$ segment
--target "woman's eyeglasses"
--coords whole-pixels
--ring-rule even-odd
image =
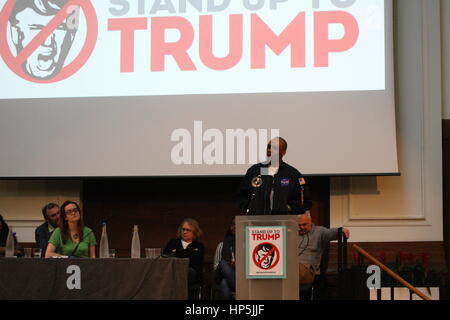
[[[69,215],[73,215],[77,213],[79,213],[79,209],[77,208],[76,208],[69,210],[65,210],[65,214],[66,216]]]
[[[188,232],[192,232],[192,229],[184,228],[182,228],[182,231],[185,232],[185,231]]]

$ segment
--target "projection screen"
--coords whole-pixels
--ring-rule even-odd
[[[393,60],[392,3],[386,0],[48,0],[0,0],[0,177],[64,177],[201,176],[242,175],[251,164],[265,160],[266,144],[271,137],[282,136],[289,142],[285,161],[307,175],[386,175],[398,173],[396,142]]]

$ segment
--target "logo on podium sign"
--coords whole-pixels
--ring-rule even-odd
[[[286,278],[286,257],[285,253],[286,243],[286,231],[284,226],[248,226],[246,230],[246,279],[281,279]]]

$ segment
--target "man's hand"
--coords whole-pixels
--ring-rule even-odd
[[[348,229],[344,228],[342,228],[342,231],[345,235],[347,239],[350,237],[350,231]]]

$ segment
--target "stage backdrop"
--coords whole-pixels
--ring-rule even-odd
[[[0,173],[0,177],[176,176],[215,175],[241,175],[250,164],[264,160],[266,142],[272,137],[279,135],[287,139],[289,146],[286,160],[308,175],[371,174],[398,174],[397,160],[393,74],[392,5],[391,0],[310,0],[306,1],[290,0],[193,0],[143,1],[121,0],[54,0],[32,1],[0,0]]]

